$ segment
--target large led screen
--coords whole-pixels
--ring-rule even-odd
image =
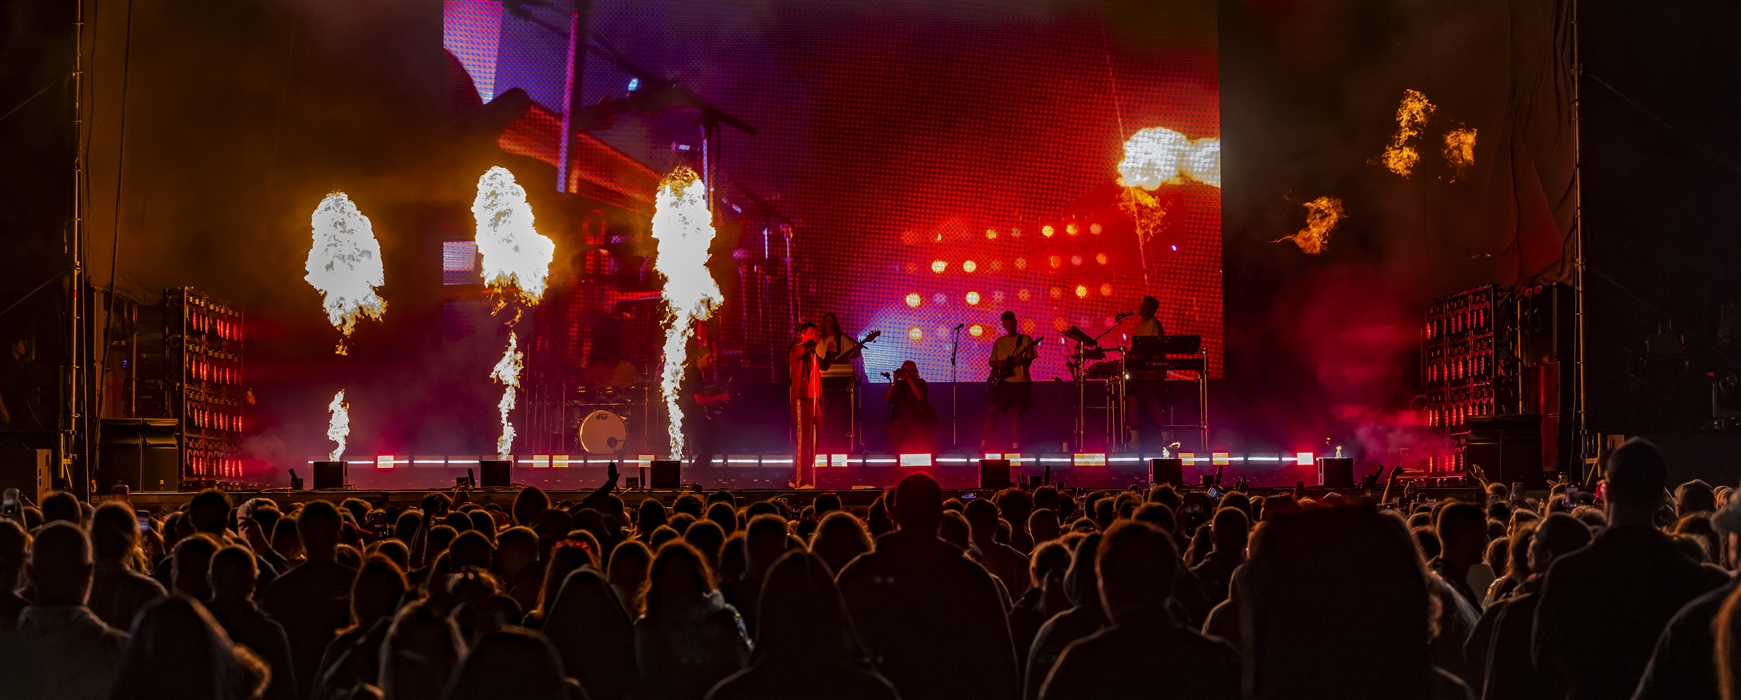
[[[522,88],[553,124],[566,124],[569,109],[629,98],[652,77],[678,85],[756,133],[723,125],[710,144],[722,219],[737,230],[732,256],[744,270],[780,270],[776,285],[790,283],[800,320],[835,311],[854,335],[880,329],[883,338],[866,352],[865,373],[871,381],[910,358],[930,381],[948,381],[956,339],[959,380],[979,380],[1003,311],[1016,312],[1023,331],[1047,340],[1035,378],[1069,378],[1061,332],[1073,326],[1121,346],[1136,320],[1115,321],[1147,295],[1156,296],[1167,332],[1202,336],[1215,377],[1222,363],[1218,73],[1214,3],[955,1],[713,3],[690,0],[597,0],[582,4],[447,0],[444,44],[467,74],[457,82],[486,102],[514,87]],[[586,121],[587,136],[660,174],[680,164],[698,165],[703,148],[702,108],[687,102],[656,111],[628,110],[605,123]],[[1120,182],[1127,141],[1148,128],[1172,140],[1133,157],[1169,159],[1140,183]],[[781,357],[792,318],[781,317],[735,342],[770,346],[753,355]],[[794,261],[787,276],[781,237],[769,248],[760,233],[774,217],[791,223]],[[557,158],[594,158],[593,151],[570,153],[558,138],[546,151]],[[585,171],[596,163],[562,162],[563,171]]]

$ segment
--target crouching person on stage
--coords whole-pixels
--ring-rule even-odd
[[[891,450],[901,453],[930,453],[933,449],[933,435],[937,422],[936,410],[928,403],[928,385],[918,374],[916,364],[908,359],[893,374],[891,383],[884,396],[890,410],[887,432],[887,437]]]

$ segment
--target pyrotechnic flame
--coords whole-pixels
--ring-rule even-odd
[[[1219,188],[1221,184],[1220,148],[1218,138],[1206,138],[1193,141],[1178,132],[1160,126],[1139,130],[1125,142],[1123,159],[1118,166],[1121,186],[1154,190],[1165,184],[1176,184],[1188,179]]]
[[[512,173],[501,167],[493,167],[478,180],[478,190],[472,209],[477,224],[476,243],[482,258],[481,272],[485,284],[498,294],[515,292],[527,303],[537,303],[545,290],[549,267],[554,257],[555,245],[551,239],[539,234],[534,227],[534,217],[523,188],[515,183]]]
[[[1158,199],[1151,193],[1139,187],[1126,187],[1120,199],[1120,207],[1131,216],[1136,225],[1137,232],[1141,240],[1147,241],[1163,229],[1167,212]]]
[[[509,459],[511,455],[511,448],[515,435],[515,430],[510,421],[510,414],[516,403],[516,397],[522,365],[523,354],[517,350],[517,335],[511,331],[506,352],[492,370],[491,378],[504,385],[503,395],[498,404],[502,429],[498,442],[498,455],[500,459]]]
[[[704,189],[695,171],[680,166],[661,181],[657,191],[651,233],[657,242],[656,270],[665,278],[663,295],[666,301],[664,360],[660,385],[669,411],[668,427],[671,458],[681,458],[683,451],[683,413],[679,400],[679,388],[687,355],[686,337],[693,323],[707,318],[723,298],[708,266],[709,252],[715,233]]]
[[[1420,91],[1407,89],[1397,111],[1398,128],[1380,159],[1388,169],[1401,176],[1408,177],[1420,158],[1419,152],[1408,142],[1420,135],[1435,108]]]
[[[344,402],[345,390],[339,390],[327,408],[331,414],[327,431],[327,437],[336,443],[337,447],[329,453],[329,461],[339,461],[342,457],[350,430],[348,414],[348,404]]]
[[[374,291],[385,283],[380,246],[373,233],[371,223],[344,193],[334,192],[324,198],[311,216],[313,244],[305,264],[306,280],[322,294],[324,306],[330,321],[347,338],[363,315],[380,321],[386,306],[385,301]],[[336,351],[342,356],[346,351],[342,339]]]
[[[1327,248],[1332,231],[1344,214],[1341,200],[1328,197],[1320,197],[1303,205],[1307,211],[1306,227],[1294,234],[1277,239],[1272,242],[1292,241],[1304,252],[1311,255],[1320,254]]]
[[[1449,131],[1444,136],[1444,145],[1442,153],[1446,161],[1453,168],[1453,176],[1452,181],[1462,178],[1467,168],[1474,163],[1474,154],[1476,142],[1477,129],[1464,127]]]

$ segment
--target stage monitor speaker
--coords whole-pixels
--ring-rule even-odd
[[[40,505],[43,497],[53,488],[50,467],[52,451],[44,449],[31,449],[9,448],[0,450],[0,490],[17,488],[21,497],[31,499],[31,503]]]
[[[651,462],[649,482],[649,488],[656,489],[682,489],[681,476],[681,462],[674,460],[656,460]]]
[[[312,488],[317,490],[330,489],[341,489],[346,487],[346,463],[342,461],[317,461],[312,464],[313,480]]]
[[[479,488],[506,488],[512,485],[511,480],[512,460],[480,460],[479,465]]]
[[[1157,458],[1150,460],[1150,483],[1155,485],[1168,484],[1178,487],[1184,485],[1183,466],[1182,458]]]
[[[178,490],[180,456],[176,433],[180,423],[175,419],[103,419],[97,466],[97,487],[104,492],[119,484],[125,484],[133,492],[174,492]]]
[[[1464,444],[1464,461],[1469,470],[1487,481],[1508,484],[1522,482],[1526,489],[1542,489],[1548,487],[1543,465],[1542,416],[1533,414],[1470,417],[1467,421],[1469,432]]]
[[[1011,487],[1011,465],[1008,459],[982,459],[979,463],[979,489],[1002,489]]]
[[[1355,484],[1354,475],[1354,462],[1352,458],[1322,457],[1317,459],[1319,487],[1353,489]]]

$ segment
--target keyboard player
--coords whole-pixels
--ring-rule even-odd
[[[1129,446],[1133,448],[1143,447],[1140,437],[1144,434],[1140,410],[1146,408],[1153,419],[1153,425],[1146,430],[1155,446],[1168,444],[1168,431],[1161,427],[1168,424],[1165,400],[1165,370],[1143,368],[1139,366],[1130,368],[1126,400],[1126,422],[1130,437]],[[1152,296],[1144,296],[1141,301],[1137,315],[1139,319],[1130,337],[1161,337],[1165,335],[1162,324],[1156,317],[1159,306],[1159,300]],[[1140,363],[1140,358],[1129,358],[1134,361]]]

